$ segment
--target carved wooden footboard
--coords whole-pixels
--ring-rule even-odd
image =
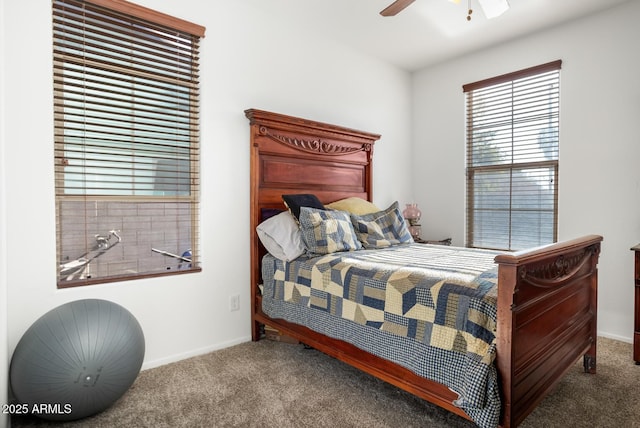
[[[596,370],[597,309],[597,265],[602,237],[593,235],[532,250],[497,256],[496,261],[499,265],[497,345],[498,349],[496,362],[502,387],[503,409],[503,427],[516,426],[530,413],[580,357],[584,356],[585,371],[593,374]]]
[[[595,373],[597,313],[597,267],[601,237],[592,235],[527,251],[497,256],[495,261],[499,264],[497,322],[497,353],[496,362],[501,384],[502,411],[501,426],[514,428],[525,418],[573,365],[584,355],[586,372]],[[469,417],[452,402],[458,397],[444,385],[418,376],[406,368],[366,352],[348,343],[328,337],[301,326],[278,319],[271,319],[262,311],[260,263],[265,250],[260,243],[255,230],[260,221],[262,209],[283,208],[281,195],[289,193],[314,193],[324,204],[353,195],[372,201],[372,166],[373,146],[379,135],[254,109],[244,112],[251,123],[251,202],[250,213],[251,259],[252,339],[260,339],[260,324],[267,324],[323,352],[461,416]]]

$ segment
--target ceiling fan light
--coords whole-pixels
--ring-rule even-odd
[[[487,19],[498,17],[509,9],[509,5],[507,0],[478,0],[480,4]]]

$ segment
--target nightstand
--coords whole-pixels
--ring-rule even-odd
[[[633,347],[633,360],[638,364],[640,364],[640,243],[630,249],[635,253],[634,262],[634,324]]]
[[[414,239],[415,243],[428,244],[441,245],[450,246],[452,241],[452,238],[444,238],[446,239],[438,240],[434,240]]]

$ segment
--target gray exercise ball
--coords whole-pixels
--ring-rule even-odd
[[[145,350],[144,335],[139,323],[131,313],[121,306],[110,301],[95,299],[85,299],[64,304],[50,311],[38,319],[25,333],[19,342],[12,356],[10,368],[10,385],[16,399],[29,410],[32,415],[51,420],[75,420],[101,412],[110,406],[123,395],[134,382],[141,369]]]

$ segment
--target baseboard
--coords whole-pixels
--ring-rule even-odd
[[[633,343],[633,338],[631,337],[622,336],[613,334],[611,334],[604,332],[598,332],[598,336],[606,338],[623,342],[628,343]]]
[[[195,349],[194,350],[150,361],[144,361],[141,370],[145,370],[154,368],[179,361],[189,358],[209,353],[243,343],[251,340],[251,336],[245,336],[247,337],[242,337],[229,341],[216,344],[206,347]]]

